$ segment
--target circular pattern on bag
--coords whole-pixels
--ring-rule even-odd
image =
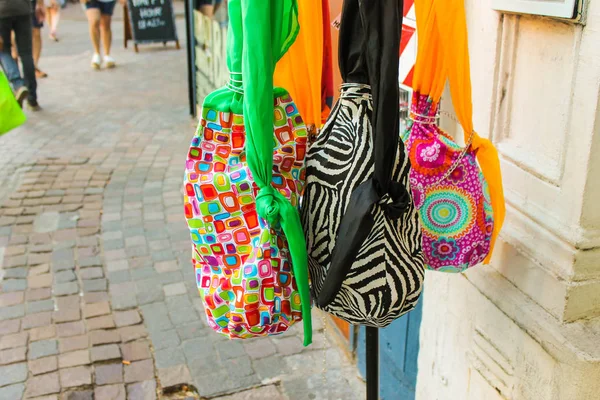
[[[474,222],[474,217],[476,214],[476,206],[470,196],[462,189],[450,186],[439,186],[433,188],[426,193],[425,200],[421,209],[421,213],[424,231],[434,237],[442,236],[452,238],[459,238],[466,234]]]

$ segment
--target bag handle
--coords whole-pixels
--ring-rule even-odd
[[[403,0],[344,0],[340,32],[340,67],[345,81],[358,80],[370,84],[373,101],[373,110],[371,120],[373,136],[374,165],[374,175],[357,187],[353,192],[337,232],[338,241],[332,252],[332,261],[317,299],[317,304],[322,308],[331,303],[337,294],[364,241],[374,226],[373,206],[379,203],[389,218],[397,218],[409,207],[410,197],[405,187],[401,183],[392,181],[392,174],[396,159],[406,157],[403,146],[399,150],[399,88],[398,84],[399,66],[399,54]],[[391,203],[380,204],[385,195],[390,197]]]
[[[243,106],[246,132],[246,151],[248,165],[259,190],[256,200],[257,213],[272,226],[279,223],[288,241],[292,262],[292,266],[300,297],[304,332],[304,345],[308,346],[312,341],[311,304],[308,280],[308,267],[306,243],[298,211],[287,198],[272,186],[273,154],[274,147],[273,132],[274,119],[273,102],[273,77],[275,64],[289,48],[296,38],[299,28],[297,21],[297,0],[230,0],[229,4],[241,1],[242,30],[243,36],[242,67],[244,102]]]
[[[499,158],[498,152],[490,140],[481,137],[474,131],[472,117],[472,97],[466,16],[464,0],[415,0],[419,38],[417,62],[415,70],[415,90],[423,94],[427,94],[438,103],[447,78],[449,82],[452,101],[457,116],[463,129],[465,143],[470,143],[470,149],[474,152],[489,189],[494,218],[494,228],[488,255],[484,261],[485,265],[490,262],[495,242],[502,227],[505,216],[505,204]]]

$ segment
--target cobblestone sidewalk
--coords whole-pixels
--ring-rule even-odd
[[[121,48],[122,20],[115,20],[115,56],[119,65],[114,71],[91,71],[86,23],[79,7],[70,6],[64,11],[60,43],[45,43],[41,66],[51,77],[39,82],[42,112],[31,116],[26,126],[0,138],[0,400],[29,399],[144,399],[167,398],[184,387],[204,398],[233,399],[364,399],[364,388],[355,367],[324,332],[320,317],[315,315],[315,343],[307,349],[302,348],[300,328],[280,337],[248,341],[229,341],[210,331],[205,322],[190,262],[190,239],[183,215],[181,188],[184,156],[194,129],[188,116],[185,52],[158,46],[141,46],[139,55]],[[183,20],[177,21],[180,37],[184,34]]]

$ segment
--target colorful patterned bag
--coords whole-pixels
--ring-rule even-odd
[[[464,0],[415,0],[419,38],[417,61],[413,86],[415,90],[411,107],[411,122],[403,137],[411,162],[412,167],[410,178],[415,205],[419,208],[423,232],[422,245],[427,269],[447,272],[461,272],[482,262],[489,262],[494,243],[504,219],[504,202],[499,162],[496,150],[491,142],[478,136],[473,129],[472,120],[471,90]],[[436,125],[436,116],[444,84],[449,77],[453,103],[465,134],[466,147],[462,148]]]
[[[311,343],[310,297],[308,282],[306,247],[297,208],[304,181],[303,162],[307,146],[307,130],[288,92],[282,89],[272,89],[273,63],[286,52],[298,30],[294,0],[261,0],[260,4],[246,0],[229,0],[228,68],[232,71],[245,71],[232,74],[228,86],[210,94],[204,101],[200,124],[188,153],[185,178],[185,212],[193,244],[193,260],[198,287],[204,303],[209,324],[214,330],[232,338],[248,338],[282,333],[297,321],[304,320],[305,346]],[[272,26],[271,42],[264,43],[264,30]],[[253,52],[242,52],[243,47],[251,45]],[[253,23],[242,22],[242,15]],[[276,59],[271,58],[272,45]]]

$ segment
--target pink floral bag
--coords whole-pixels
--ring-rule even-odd
[[[461,272],[482,262],[489,263],[494,243],[504,219],[504,203],[500,167],[497,151],[489,140],[480,137],[473,129],[469,60],[464,0],[447,0],[441,1],[415,0],[419,38],[417,59],[413,84],[414,92],[411,107],[411,119],[403,138],[412,167],[409,176],[414,204],[418,208],[422,227],[422,246],[426,269],[447,272]],[[464,133],[465,147],[461,147],[446,133],[436,125],[439,103],[444,86],[449,79],[453,104]]]

